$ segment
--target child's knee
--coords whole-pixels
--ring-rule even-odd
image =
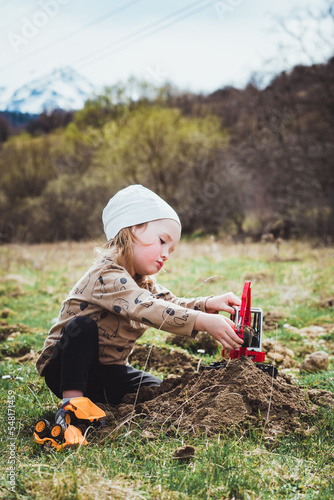
[[[69,336],[67,337],[73,338],[79,336],[88,336],[90,337],[98,335],[98,328],[96,322],[91,318],[87,316],[80,317],[76,317],[69,321],[64,330],[64,336]]]

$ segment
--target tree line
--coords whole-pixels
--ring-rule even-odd
[[[334,235],[334,176],[333,159],[334,99],[334,57],[325,64],[295,67],[292,71],[280,73],[264,90],[251,83],[244,90],[227,87],[208,95],[181,92],[169,85],[159,88],[131,80],[125,84],[106,88],[104,94],[86,102],[83,109],[71,114],[57,111],[43,114],[24,126],[19,134],[3,133],[0,152],[0,236],[2,242],[13,241],[35,242],[95,238],[102,234],[101,212],[110,197],[119,189],[131,183],[140,183],[152,189],[168,201],[179,213],[185,233],[199,233],[230,234],[237,238],[251,237],[258,240],[265,232],[277,237],[309,237],[331,242]]]

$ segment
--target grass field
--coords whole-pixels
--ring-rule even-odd
[[[236,429],[212,436],[184,434],[166,435],[161,431],[152,438],[144,435],[139,422],[121,426],[107,437],[92,435],[89,446],[57,452],[44,452],[32,439],[32,427],[39,416],[53,420],[58,402],[35,371],[33,356],[42,346],[46,335],[68,291],[94,260],[92,242],[29,246],[21,245],[5,245],[0,248],[1,267],[0,276],[0,311],[3,317],[1,331],[9,330],[5,322],[13,326],[11,335],[0,342],[1,365],[0,369],[1,391],[1,475],[0,498],[35,499],[234,499],[334,499],[334,417],[331,408],[323,408],[321,415],[315,415],[307,431],[278,437],[273,444],[260,429]],[[275,338],[294,351],[296,361],[300,362],[307,353],[320,350],[327,351],[330,356],[329,371],[302,375],[296,370],[291,370],[298,384],[334,392],[334,309],[329,300],[327,308],[321,303],[334,296],[334,249],[297,242],[283,242],[279,248],[273,244],[227,244],[211,239],[182,241],[158,280],[179,296],[212,295],[232,290],[240,296],[245,279],[252,280],[252,304],[279,316],[276,329],[265,333],[265,337]],[[140,341],[166,347],[166,334],[149,329]],[[177,461],[173,453],[186,443],[195,447],[195,456],[186,461]],[[317,335],[305,336],[298,332],[302,327],[322,327]]]

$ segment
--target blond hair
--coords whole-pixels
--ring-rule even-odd
[[[129,273],[134,269],[133,252],[133,243],[145,244],[138,239],[133,232],[131,226],[120,230],[118,234],[114,238],[110,240],[102,247],[96,249],[96,253],[100,257],[110,258],[120,265],[124,266]],[[154,281],[151,276],[145,275],[146,276],[135,274],[133,277],[139,287],[152,291]],[[146,223],[133,226],[134,227],[144,227]]]

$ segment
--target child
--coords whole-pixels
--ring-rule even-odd
[[[104,229],[108,241],[102,256],[86,273],[74,287],[64,302],[56,324],[51,328],[42,352],[36,363],[39,374],[45,377],[46,383],[56,396],[62,399],[62,409],[73,398],[85,396],[96,402],[118,404],[126,393],[136,392],[140,386],[159,386],[162,379],[131,367],[128,363],[128,359],[137,339],[141,337],[149,325],[168,332],[195,338],[198,330],[205,330],[226,348],[239,348],[243,341],[233,331],[234,324],[230,319],[214,313],[220,311],[235,312],[231,307],[240,305],[240,299],[232,293],[218,296],[194,298],[177,298],[167,289],[155,283],[151,276],[157,273],[163,266],[179,241],[181,233],[181,223],[175,211],[156,194],[140,185],[132,185],[118,192],[109,202],[103,212]],[[57,411],[56,422],[61,422],[63,409]]]

